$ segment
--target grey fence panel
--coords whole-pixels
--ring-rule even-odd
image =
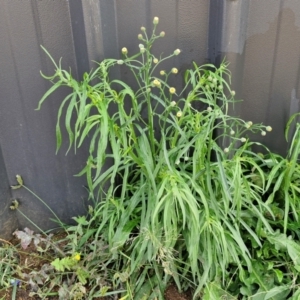
[[[39,70],[48,75],[53,75],[54,67],[39,45],[43,45],[57,61],[62,57],[62,65],[66,68],[70,67],[74,76],[79,78],[93,66],[93,60],[98,61],[106,57],[120,57],[120,49],[125,46],[132,52],[138,49],[139,40],[137,38],[141,25],[151,30],[153,17],[157,15],[160,19],[159,30],[166,31],[166,37],[158,42],[154,49],[155,53],[167,55],[177,48],[182,49],[182,54],[164,66],[164,68],[179,67],[181,73],[174,77],[174,83],[179,88],[183,80],[183,70],[193,62],[203,63],[208,60],[207,54],[209,25],[209,0],[192,1],[168,0],[74,0],[70,1],[64,0],[20,1],[2,0],[0,12],[0,146],[0,203],[1,207],[0,220],[0,237],[8,237],[16,227],[23,228],[27,226],[34,227],[20,212],[8,210],[12,199],[18,199],[21,212],[43,229],[53,228],[54,224],[48,219],[52,215],[38,200],[25,189],[10,190],[8,186],[16,184],[15,175],[19,174],[23,177],[25,184],[44,200],[64,222],[70,222],[72,217],[85,212],[87,194],[84,188],[85,179],[72,176],[85,166],[87,155],[87,144],[75,154],[71,151],[65,156],[68,145],[66,139],[59,153],[55,155],[56,144],[55,137],[56,116],[59,105],[68,91],[63,89],[55,92],[39,111],[35,111],[39,100],[51,84],[40,77]],[[125,80],[129,76],[122,67],[115,75]]]
[[[2,238],[8,239],[12,230],[17,228],[18,226],[18,222],[17,217],[14,211],[10,209],[12,197],[11,196],[9,184],[6,172],[6,170],[3,158],[1,148],[0,149],[0,201],[1,205],[0,216],[0,229],[1,227],[0,234],[1,238],[4,239]]]
[[[241,105],[237,106],[235,113],[247,120],[255,122],[262,122],[273,127],[273,131],[265,137],[255,137],[256,140],[265,143],[271,150],[285,155],[288,145],[284,138],[285,125],[291,114],[299,111],[298,103],[299,93],[300,33],[300,4],[299,0],[277,1],[270,0],[258,1],[239,0],[241,1],[219,1],[223,7],[219,12],[219,16],[222,20],[222,29],[218,34],[221,41],[219,52],[215,57],[215,63],[225,56],[229,62],[233,79],[233,84],[237,92],[237,97],[244,100]]]
[[[40,196],[44,201],[48,203],[63,221],[70,222],[71,217],[84,212],[84,200],[86,193],[83,188],[84,180],[73,176],[84,167],[86,154],[83,148],[76,157],[71,153],[66,158],[65,154],[66,144],[56,157],[55,152],[55,128],[57,109],[66,91],[60,91],[54,94],[39,112],[35,111],[39,100],[43,94],[51,85],[42,78],[39,73],[41,69],[46,75],[53,74],[54,69],[39,45],[43,44],[57,60],[62,56],[64,57],[63,63],[66,67],[70,66],[76,73],[76,65],[68,1],[15,1],[5,0],[1,2],[0,19],[0,67],[1,71],[0,78],[0,145],[2,150],[5,167],[0,170],[1,176],[6,176],[10,185],[15,184],[15,175],[19,174],[24,177],[25,184]],[[55,226],[49,220],[50,215],[48,210],[34,197],[24,189],[12,190],[11,198],[19,200],[20,204],[19,208],[25,215],[43,229]],[[20,227],[28,226],[33,227],[20,212],[14,212],[18,218]],[[1,207],[5,207],[10,196],[8,192],[0,199]],[[9,230],[14,230],[13,226],[9,228],[0,228],[0,235],[7,236]]]

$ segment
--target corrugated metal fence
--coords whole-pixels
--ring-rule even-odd
[[[234,88],[237,92],[237,97],[245,100],[236,109],[235,113],[248,120],[266,123],[274,128],[274,133],[263,140],[272,150],[284,153],[287,147],[283,137],[284,125],[292,112],[298,111],[300,39],[300,0],[112,0],[1,0],[0,5],[0,199],[0,236],[6,238],[18,227],[22,228],[30,224],[19,212],[9,210],[12,199],[18,198],[21,211],[43,229],[53,227],[49,213],[43,205],[25,189],[11,190],[9,186],[15,184],[15,174],[22,175],[26,184],[52,207],[65,222],[70,222],[71,217],[85,212],[87,194],[84,188],[85,179],[72,176],[83,168],[88,150],[84,147],[75,154],[64,155],[67,145],[55,156],[55,126],[57,109],[66,91],[61,90],[51,96],[52,100],[46,102],[41,111],[34,111],[39,100],[50,85],[39,74],[40,69],[45,74],[53,74],[53,67],[39,45],[44,46],[56,60],[63,56],[63,66],[72,68],[72,73],[78,78],[92,66],[92,60],[98,61],[106,57],[119,57],[121,48],[125,46],[131,51],[136,50],[138,43],[137,36],[141,26],[151,28],[154,15],[160,17],[159,28],[167,33],[156,49],[157,53],[168,53],[179,47],[183,53],[172,62],[182,71],[191,65],[192,60],[198,63],[212,62],[218,64],[225,56],[230,63]],[[118,75],[124,79],[127,75],[121,71]],[[177,85],[182,81],[179,75]]]

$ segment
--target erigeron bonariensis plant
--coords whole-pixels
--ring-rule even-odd
[[[183,74],[185,85],[181,91],[168,83],[171,76],[178,76],[178,69],[172,66],[169,70],[161,67],[162,63],[181,53],[179,48],[167,56],[158,58],[152,54],[151,49],[156,40],[165,36],[164,32],[155,34],[159,20],[156,16],[153,21],[154,28],[149,36],[143,26],[139,35],[139,51],[133,55],[125,46],[121,50],[122,58],[102,60],[94,71],[84,74],[81,81],[75,80],[68,71],[62,69],[60,64],[56,64],[48,52],[44,49],[55,65],[55,75],[46,78],[54,84],[40,101],[38,109],[49,95],[61,86],[70,87],[70,94],[63,100],[59,109],[56,129],[57,149],[61,147],[62,139],[60,124],[63,114],[69,139],[69,146],[79,147],[85,142],[90,144],[86,167],[79,173],[86,176],[91,198],[95,199],[95,207],[91,221],[97,224],[96,238],[100,236],[108,242],[112,256],[110,267],[116,270],[115,279],[117,285],[127,281],[133,299],[141,299],[141,295],[162,298],[164,286],[172,278],[180,289],[190,284],[200,294],[204,285],[220,276],[225,283],[227,266],[234,261],[239,271],[243,272],[242,266],[252,267],[249,252],[242,237],[242,231],[246,231],[259,243],[259,236],[243,219],[246,210],[262,222],[268,231],[273,232],[262,212],[269,209],[260,198],[264,191],[265,177],[260,165],[260,157],[250,150],[252,144],[247,137],[247,131],[264,134],[272,128],[228,115],[228,108],[234,101],[235,92],[230,88],[230,74],[225,61],[219,67],[209,64],[199,67],[196,63]],[[133,88],[126,82],[110,76],[110,70],[121,65],[130,71],[135,79],[137,88]],[[255,183],[247,171],[254,168],[261,184]],[[199,104],[206,108],[202,111],[198,111]],[[75,123],[71,122],[71,116],[76,116]]]

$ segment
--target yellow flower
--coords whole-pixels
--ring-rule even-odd
[[[178,111],[176,115],[179,119],[182,115],[182,112],[180,111]]]
[[[77,253],[73,256],[74,260],[79,261],[80,261],[81,257],[79,253]]]
[[[166,74],[164,70],[161,70],[160,72],[160,76],[161,74],[162,76]]]
[[[170,94],[174,94],[176,91],[176,89],[172,87],[169,89]]]
[[[123,47],[122,50],[121,50],[124,55],[125,55],[129,52],[128,51],[126,47]]]

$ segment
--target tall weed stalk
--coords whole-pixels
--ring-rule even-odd
[[[162,70],[162,63],[181,53],[178,48],[167,57],[156,57],[151,52],[154,42],[166,33],[156,34],[158,20],[155,16],[153,30],[149,36],[145,28],[141,28],[139,52],[132,55],[125,46],[121,51],[123,59],[104,59],[95,70],[84,74],[81,81],[74,80],[71,74],[54,61],[47,50],[43,48],[55,66],[54,76],[43,76],[54,84],[40,100],[38,108],[57,89],[63,86],[70,87],[70,93],[63,100],[58,112],[56,130],[57,151],[62,143],[61,122],[63,118],[68,135],[69,147],[79,148],[85,141],[90,144],[86,167],[78,174],[86,176],[91,198],[96,202],[89,222],[96,228],[95,239],[104,239],[108,242],[111,255],[109,266],[116,271],[114,278],[116,286],[125,286],[131,299],[163,299],[163,290],[170,279],[174,280],[180,290],[191,287],[196,291],[194,295],[201,295],[204,286],[218,278],[225,285],[228,274],[228,266],[235,265],[240,278],[253,268],[247,242],[243,237],[245,233],[261,247],[260,231],[248,220],[256,220],[269,235],[274,233],[266,213],[274,218],[274,213],[262,198],[272,179],[264,174],[265,158],[251,150],[254,143],[248,139],[247,132],[266,134],[272,127],[246,121],[228,114],[229,109],[236,101],[230,86],[230,74],[225,61],[218,68],[211,64],[199,66],[195,63],[183,75],[185,86],[181,91],[169,85],[170,77],[177,76],[178,69]],[[136,82],[134,88],[125,82],[110,76],[112,70],[119,67],[127,68]],[[199,112],[198,107],[205,108]]]

